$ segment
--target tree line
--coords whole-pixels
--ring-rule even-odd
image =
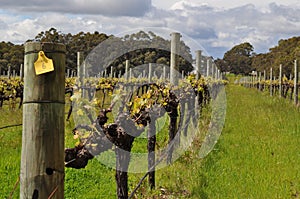
[[[254,52],[254,49],[251,43],[247,42],[237,45],[225,53],[222,59],[217,59],[216,62],[217,66],[224,72],[230,72],[236,74],[242,74],[246,75],[254,71],[258,71],[263,72],[264,70],[269,72],[271,67],[276,75],[279,73],[279,67],[281,63],[283,75],[284,74],[288,75],[293,73],[293,63],[295,59],[300,58],[300,37],[291,37],[293,38],[283,39],[279,40],[277,45],[269,49],[269,52],[263,53],[258,54]]]
[[[66,51],[66,68],[76,70],[77,66],[77,52],[82,52],[84,57],[88,56],[100,43],[106,40],[106,44],[107,50],[99,52],[101,57],[102,57],[103,63],[97,63],[98,65],[105,64],[105,61],[114,56],[112,52],[115,50],[127,53],[118,57],[108,64],[116,70],[125,72],[125,63],[127,59],[130,60],[130,64],[132,67],[144,64],[151,63],[165,64],[170,65],[170,51],[165,50],[168,46],[170,49],[170,41],[159,36],[150,31],[146,32],[142,31],[121,37],[116,37],[112,35],[108,35],[104,33],[100,33],[96,31],[94,33],[86,32],[80,32],[76,34],[67,33],[63,33],[54,28],[50,28],[49,30],[43,31],[36,35],[34,39],[27,40],[26,42],[34,41],[41,42],[54,42],[66,44],[67,53]],[[12,70],[20,71],[20,66],[24,60],[24,44],[14,44],[10,42],[3,42],[0,43],[0,67],[4,70],[8,70],[9,65]],[[181,40],[179,47],[180,54],[179,59],[179,71],[183,71],[187,74],[193,70],[192,61],[192,56],[189,47]],[[137,45],[144,46],[141,48],[137,48],[130,52],[130,46]],[[148,45],[152,45],[148,48],[143,48]]]
[[[125,70],[125,62],[128,58],[132,67],[149,63],[153,63],[170,65],[170,52],[166,50],[166,46],[170,48],[170,41],[157,35],[150,31],[146,32],[142,31],[121,37],[120,38],[95,31],[94,33],[86,32],[80,32],[76,34],[67,33],[63,33],[54,28],[50,28],[49,30],[43,31],[36,35],[34,39],[30,39],[27,41],[52,42],[56,42],[65,44],[67,49],[66,56],[66,67],[72,69],[76,70],[77,64],[77,52],[82,52],[85,57],[91,54],[92,50],[102,42],[106,40],[106,51],[97,52],[102,59],[96,59],[98,65],[102,65],[102,67],[113,67],[114,71],[121,71],[123,74]],[[248,74],[252,71],[269,71],[272,66],[274,73],[278,73],[280,64],[282,64],[283,74],[287,75],[293,73],[293,61],[300,56],[300,37],[294,37],[286,39],[282,39],[278,41],[278,45],[270,48],[268,52],[259,54],[255,53],[254,48],[250,42],[244,42],[233,47],[225,53],[222,59],[219,58],[215,60],[216,65],[220,68],[222,72],[230,72],[236,74]],[[23,44],[14,44],[10,42],[1,41],[0,46],[0,66],[3,70],[7,70],[9,66],[13,70],[20,71],[20,66],[24,60],[24,48]],[[193,71],[191,49],[181,40],[179,48],[180,55],[179,58],[179,71],[184,71],[186,75],[187,73]],[[126,52],[112,61],[108,61],[115,56],[113,52],[116,48],[119,51]],[[131,51],[129,48],[133,46],[144,46]],[[147,45],[152,47],[145,48]]]

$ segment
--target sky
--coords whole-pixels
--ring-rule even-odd
[[[120,35],[124,32],[133,32],[141,29],[153,27],[155,30],[162,29],[179,32],[185,35],[183,41],[187,38],[198,44],[205,50],[207,54],[216,58],[223,58],[224,53],[231,49],[234,46],[244,42],[248,42],[252,44],[256,53],[264,53],[268,52],[269,48],[274,47],[280,39],[286,39],[295,36],[300,36],[300,0],[294,0],[176,0],[58,0],[47,1],[41,0],[28,0],[24,1],[16,0],[0,0],[0,41],[9,41],[18,44],[24,43],[27,39],[33,39],[39,32],[47,30],[53,27],[64,33],[92,32],[96,31],[108,34]],[[193,52],[198,47],[192,47]]]

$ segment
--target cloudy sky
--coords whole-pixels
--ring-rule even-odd
[[[215,58],[222,58],[224,53],[235,45],[245,42],[250,42],[254,47],[256,53],[267,52],[269,48],[276,45],[279,39],[284,39],[300,35],[300,0],[294,0],[177,0],[59,0],[46,1],[42,0],[28,0],[24,1],[16,0],[0,0],[0,41],[10,41],[14,43],[23,43],[28,39],[33,39],[39,32],[47,30],[52,27],[64,33],[70,33],[75,34],[81,31],[88,32],[100,31],[109,34],[119,35],[123,32],[141,29],[147,27],[164,28],[180,32],[205,48],[206,51]]]

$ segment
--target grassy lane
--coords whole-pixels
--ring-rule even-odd
[[[289,101],[265,95],[255,90],[250,90],[239,86],[229,85],[227,88],[227,112],[225,126],[215,150],[206,157],[198,174],[201,177],[199,187],[195,189],[194,198],[283,198],[300,198],[300,113]]]

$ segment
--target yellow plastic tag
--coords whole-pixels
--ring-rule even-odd
[[[52,59],[47,58],[44,53],[45,52],[41,51],[38,54],[38,58],[35,62],[34,64],[36,75],[38,75],[53,71],[54,71],[54,67]]]

